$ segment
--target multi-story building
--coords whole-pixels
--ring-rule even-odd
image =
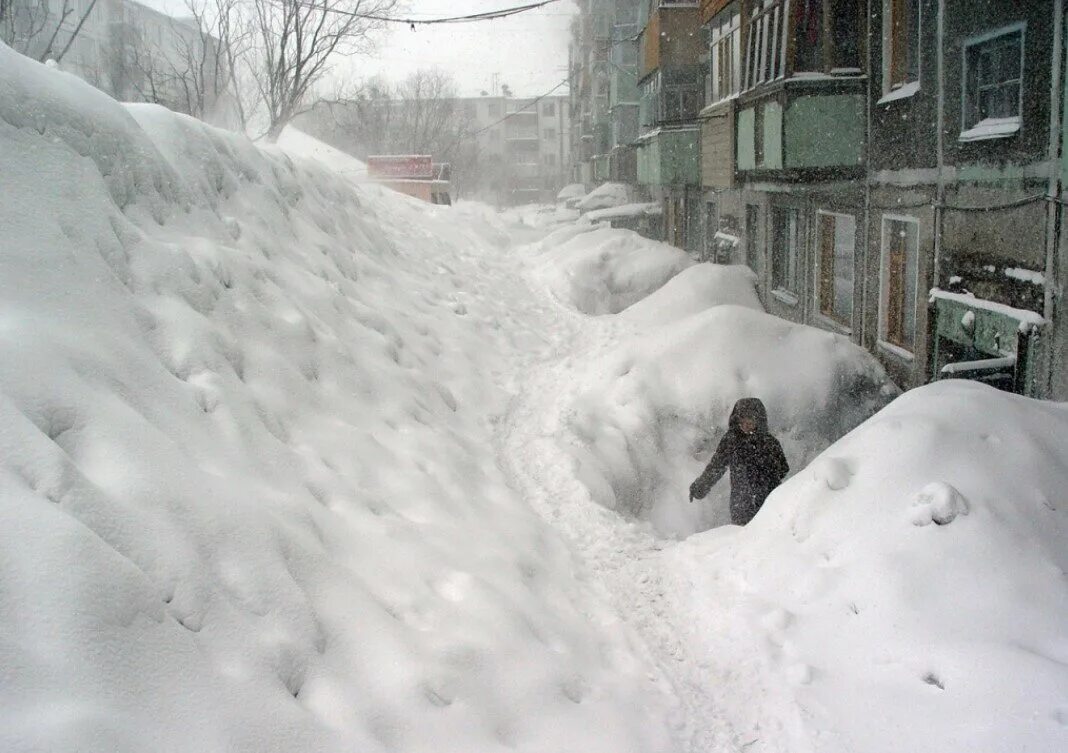
[[[873,352],[905,388],[948,376],[968,376],[1028,394],[1068,398],[1068,324],[1061,310],[1061,281],[1066,262],[1064,106],[1065,102],[1064,1],[1056,0],[702,0],[701,16],[707,47],[701,138],[705,252],[717,260],[747,263],[756,271],[763,300],[771,313],[847,335]]]
[[[572,161],[570,173],[572,180],[591,187],[608,180],[633,183],[637,180],[636,144],[639,102],[638,67],[639,10],[642,0],[579,0],[579,13],[572,22],[569,53],[570,87],[570,113],[573,124],[571,147]]]
[[[130,101],[154,101],[180,111],[193,111],[202,116],[228,98],[226,91],[214,91],[212,87],[229,78],[215,69],[220,64],[217,41],[201,30],[193,20],[172,17],[132,0],[98,0],[94,3],[63,0],[40,2],[33,0],[13,0],[4,18],[3,38],[17,50],[34,58],[60,58],[59,67],[80,77],[118,99]],[[191,92],[196,92],[197,102],[190,102]]]
[[[637,160],[638,183],[651,199],[663,204],[663,229],[666,240],[682,248],[697,252],[702,241],[700,194],[700,157],[698,116],[703,100],[704,70],[701,61],[705,50],[700,25],[700,10],[696,0],[645,0],[640,8],[639,23],[642,28],[639,38],[639,130]]]
[[[567,95],[552,95],[534,99],[495,95],[461,99],[462,105],[477,133],[477,158],[482,179],[475,189],[485,197],[503,205],[550,201],[569,179],[568,172],[570,157],[570,121]]]

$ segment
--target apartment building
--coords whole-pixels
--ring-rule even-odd
[[[700,147],[698,115],[703,101],[704,69],[701,63],[704,47],[700,24],[700,9],[696,0],[645,0],[640,8],[639,63],[639,129],[637,156],[638,184],[651,200],[663,204],[663,228],[666,241],[695,253],[699,251],[702,241],[700,194]]]
[[[705,257],[751,265],[767,309],[777,315],[846,335],[875,354],[898,383],[906,388],[949,376],[974,378],[1025,394],[1067,398],[1065,352],[1068,347],[1059,283],[1065,267],[1064,210],[1064,17],[1062,0],[704,0],[700,13],[706,42],[704,106],[700,114]]]
[[[552,95],[536,99],[496,95],[462,98],[461,105],[476,132],[479,168],[482,179],[477,189],[484,197],[502,205],[552,201],[557,193],[569,179],[570,145],[570,124],[568,95]]]
[[[1068,263],[1065,122],[1065,0],[645,0],[639,5],[637,191],[664,204],[663,238],[702,259],[747,264],[756,272],[760,294],[769,312],[846,336],[870,350],[904,388],[951,376],[977,379],[1025,394],[1068,400],[1068,323],[1062,310],[1063,279]],[[572,32],[572,112],[582,116],[574,143],[573,177],[588,184],[626,173],[600,168],[596,73],[603,38],[608,59],[621,35],[596,21],[601,5],[585,0]],[[622,142],[609,138],[609,155]]]
[[[76,75],[118,99],[130,101],[154,101],[182,111],[190,80],[215,66],[217,49],[212,38],[208,36],[190,19],[175,18],[131,0],[57,0],[13,0],[3,38],[17,50],[37,59],[49,51],[56,57],[65,49],[58,67]]]

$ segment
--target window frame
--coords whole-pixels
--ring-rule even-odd
[[[705,92],[706,104],[715,104],[737,96],[741,92],[745,67],[745,57],[742,43],[743,37],[743,10],[741,0],[735,0],[720,11],[707,25],[707,42],[709,59],[706,71],[706,82]],[[722,59],[728,59],[730,69],[726,76],[717,64]],[[719,85],[724,78],[729,79],[725,91]]]
[[[913,92],[918,89],[923,78],[923,58],[921,45],[923,38],[924,20],[923,5],[921,1],[916,0],[916,57],[916,71],[914,80],[908,80],[895,85],[891,83],[892,71],[893,39],[893,15],[892,10],[895,2],[907,2],[911,0],[882,0],[882,47],[881,51],[882,83],[882,92],[884,97],[900,92],[903,97],[906,92]]]
[[[779,298],[795,306],[803,294],[804,276],[801,269],[805,230],[801,208],[794,206],[784,205],[770,207],[768,240],[769,248],[769,279],[772,293],[780,293]],[[778,237],[778,219],[780,214],[792,216],[794,220],[793,247],[789,250],[782,282],[776,279],[776,252]],[[790,268],[791,257],[793,265],[792,272]]]
[[[817,209],[816,214],[814,266],[814,310],[819,318],[851,332],[856,311],[857,247],[860,225],[857,215],[831,209]],[[838,218],[847,218],[853,222],[853,272],[851,282],[853,288],[850,293],[850,303],[848,317],[844,319],[834,312],[833,301],[829,310],[824,310],[823,291],[822,217],[833,217],[836,223]],[[832,266],[832,299],[833,295],[834,266]],[[836,257],[832,252],[832,261]]]
[[[988,119],[971,121],[972,115],[977,109],[975,100],[978,92],[971,92],[971,67],[969,63],[969,52],[977,47],[994,41],[1001,37],[1019,33],[1020,62],[1017,101],[1018,114],[1014,117],[1006,120],[1016,120],[1016,127],[1008,130],[988,135],[984,138],[1002,138],[1016,135],[1022,128],[1024,111],[1023,102],[1024,82],[1026,78],[1026,61],[1027,21],[1019,21],[966,39],[962,42],[961,111],[961,137],[967,140],[969,131],[976,128]]]
[[[906,360],[912,360],[919,340],[919,317],[920,281],[922,254],[921,248],[920,217],[893,213],[883,213],[881,217],[880,234],[880,286],[878,340],[879,346]],[[913,283],[915,290],[915,307],[911,347],[889,339],[889,259],[888,226],[890,222],[899,222],[908,224],[915,228],[916,250],[916,265]]]

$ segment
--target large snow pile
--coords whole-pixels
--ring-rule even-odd
[[[558,202],[565,202],[568,200],[576,200],[586,196],[585,186],[581,183],[572,183],[565,186],[559,191],[556,198]]]
[[[491,254],[484,237],[439,220],[440,210],[378,190],[362,190],[316,166],[152,106],[124,107],[74,78],[33,63],[0,45],[0,637],[0,749],[7,751],[540,751],[662,751],[668,746],[655,684],[611,613],[573,575],[574,564],[558,537],[510,492],[489,451],[493,416],[505,399],[479,355],[501,334],[489,296],[469,301],[461,289]]]
[[[650,305],[632,314],[630,320],[648,327],[588,364],[576,378],[583,386],[570,417],[579,474],[599,504],[651,522],[661,535],[683,536],[726,520],[727,483],[720,484],[703,504],[688,505],[687,490],[722,435],[734,403],[742,397],[757,396],[767,405],[771,431],[781,440],[792,469],[798,469],[821,450],[882,407],[895,392],[882,369],[867,352],[842,337],[765,314],[744,293],[728,292],[716,306],[714,291],[682,279],[675,287],[678,302],[670,304],[681,314],[691,307],[685,300],[703,300],[707,306],[698,313],[665,322],[670,309]],[[742,291],[752,291],[751,282],[742,277]]]
[[[354,182],[369,182],[367,164],[347,153],[323,142],[290,125],[283,130],[276,144],[285,151],[295,153],[318,162],[327,167],[333,172],[341,175]]]
[[[533,275],[559,299],[581,312],[592,315],[617,313],[651,294],[693,263],[686,253],[668,244],[646,239],[629,230],[585,226],[572,224],[562,228],[542,241],[538,246],[541,253],[531,261]]]
[[[671,560],[689,574],[684,590],[710,652],[737,651],[740,640],[755,651],[749,660],[772,668],[785,695],[800,705],[792,741],[781,749],[834,753],[1068,751],[1068,457],[1068,406],[1032,401],[970,382],[948,381],[909,392],[823,453],[813,464],[775,491],[751,525],[694,536],[674,550]],[[768,708],[756,699],[740,706],[756,739],[767,735]],[[752,693],[727,685],[725,695]]]
[[[627,184],[610,182],[606,182],[593,190],[585,196],[577,203],[576,208],[583,212],[625,205],[634,202],[633,195],[630,188]]]

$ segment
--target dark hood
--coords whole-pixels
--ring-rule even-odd
[[[766,407],[760,399],[752,397],[737,400],[730,416],[728,429],[740,432],[739,423],[742,417],[748,416],[754,418],[757,424],[756,434],[768,434],[768,421]]]

